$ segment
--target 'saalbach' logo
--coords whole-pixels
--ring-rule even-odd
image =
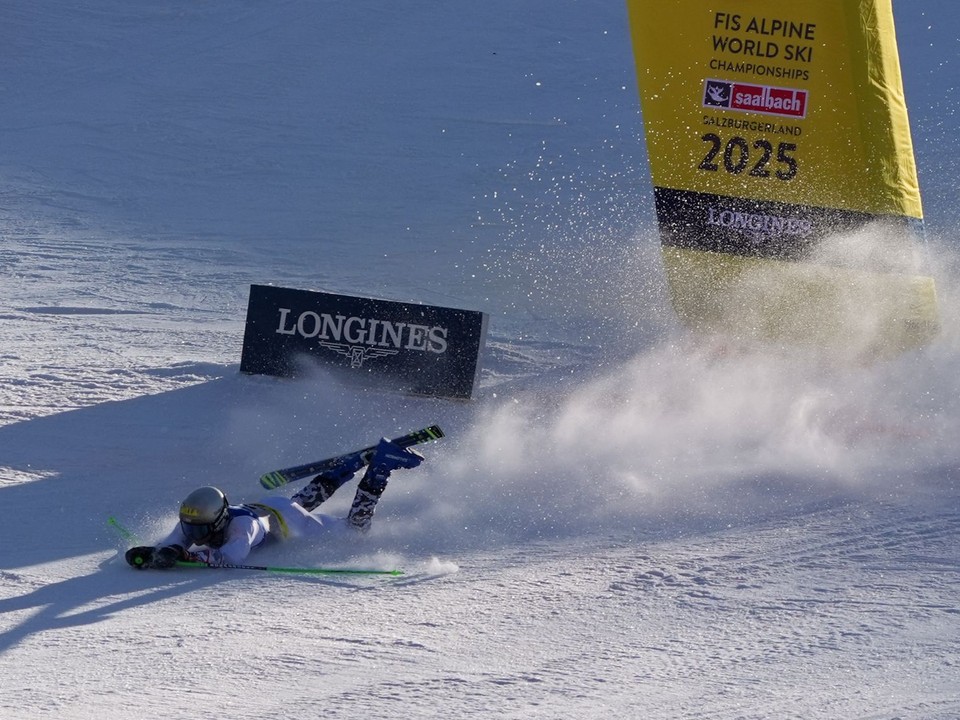
[[[291,308],[279,308],[279,323],[274,333],[282,335],[297,335],[308,340],[315,340],[317,345],[333,351],[350,359],[351,367],[360,368],[365,360],[397,354],[402,351],[427,352],[441,354],[447,351],[448,328],[438,326],[430,326],[372,318],[305,311],[293,318]]]
[[[712,79],[708,79],[704,81],[703,102],[704,107],[734,110],[803,119],[806,115],[808,96],[807,90],[786,88]]]

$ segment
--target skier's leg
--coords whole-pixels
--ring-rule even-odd
[[[354,477],[355,473],[365,464],[359,454],[347,458],[337,467],[318,475],[292,497],[292,500],[301,506],[308,512],[312,511],[334,494],[337,489]]]
[[[378,501],[386,487],[390,473],[396,469],[417,467],[423,460],[423,456],[413,450],[401,448],[383,437],[378,445],[370,464],[358,485],[354,500],[347,518],[348,524],[361,531],[368,530]]]
[[[282,518],[280,525],[287,531],[280,534],[285,538],[301,536],[314,537],[327,535],[338,526],[338,518],[309,513],[300,505],[289,498],[281,496],[270,496],[265,498],[258,504],[267,506]]]

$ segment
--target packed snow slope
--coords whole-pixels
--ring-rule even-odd
[[[956,320],[960,191],[952,149],[958,133],[960,14],[954,1],[895,2],[902,59],[944,327],[934,346],[887,363],[852,367],[789,351],[744,349],[689,336],[676,325],[664,293],[624,6],[614,3],[487,0],[481,3],[154,2],[4,2],[0,39],[3,151],[0,155],[0,507],[0,718],[250,717],[762,718],[947,720],[960,717],[960,451],[960,339]],[[321,371],[292,381],[238,374],[247,292],[255,282],[484,310],[492,316],[479,393],[469,404],[378,394],[339,385]],[[320,545],[300,541],[263,549],[251,559],[266,565],[404,569],[399,578],[276,575],[252,571],[135,572],[118,558],[129,542],[106,523],[111,516],[144,542],[171,528],[179,499],[198,485],[216,483],[235,501],[257,499],[261,472],[339,452],[436,421],[449,436],[425,448],[426,464],[392,478],[369,536]],[[331,515],[346,511],[350,486],[328,504]]]

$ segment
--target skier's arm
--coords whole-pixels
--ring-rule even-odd
[[[265,537],[264,528],[257,518],[242,516],[232,519],[227,529],[225,541],[221,547],[201,550],[194,553],[198,560],[216,566],[227,564],[241,564],[247,557],[251,549],[262,543]]]
[[[213,566],[228,564],[241,564],[247,557],[251,549],[264,541],[266,533],[263,526],[257,518],[245,516],[234,517],[227,528],[224,544],[218,548],[201,548],[191,552],[191,544],[181,531],[179,524],[158,546],[143,546],[129,549],[126,554],[126,560],[130,565],[139,569],[173,567],[178,560],[193,560],[203,562]]]
[[[177,546],[185,549],[190,547],[191,543],[184,534],[179,523],[177,523],[176,527],[170,532],[168,536],[158,543],[156,547]]]

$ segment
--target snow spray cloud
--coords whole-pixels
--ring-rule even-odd
[[[464,510],[455,518],[462,526],[493,526],[506,535],[532,537],[656,527],[667,518],[694,514],[712,523],[747,522],[772,512],[793,513],[828,500],[867,493],[890,498],[914,497],[955,481],[950,469],[958,463],[960,333],[950,320],[959,308],[957,255],[932,245],[929,259],[939,287],[944,330],[932,347],[873,364],[825,363],[819,357],[768,349],[733,349],[680,333],[658,337],[612,369],[600,371],[581,370],[561,382],[551,378],[488,404],[461,446],[464,451],[449,465],[449,483],[463,500]],[[824,250],[858,264],[864,247],[873,247],[877,238],[859,233]],[[869,325],[869,312],[855,307]]]
[[[646,327],[656,325],[657,318],[643,309],[657,305],[649,300],[665,293],[662,276],[643,270],[660,262],[653,256],[653,232],[638,243],[635,228],[646,225],[652,210],[644,198],[649,184],[646,167],[626,152],[643,145],[629,127],[608,127],[611,138],[578,148],[565,146],[562,139],[541,142],[532,165],[515,161],[502,169],[500,185],[482,198],[490,206],[479,212],[481,220],[503,231],[484,262],[484,277],[492,288],[488,295],[501,305],[490,309],[495,314],[548,326],[552,341],[593,343],[599,331],[612,331],[623,317],[625,308],[633,307],[628,325],[635,325],[640,314]]]
[[[922,264],[937,283],[944,332],[930,348],[867,365],[844,357],[840,363],[777,348],[744,349],[695,337],[678,326],[668,300],[657,233],[646,199],[646,167],[626,157],[614,157],[626,143],[564,153],[543,143],[533,167],[507,166],[502,186],[489,198],[504,239],[485,266],[501,307],[491,307],[493,340],[509,354],[529,359],[528,373],[517,382],[513,366],[487,368],[490,374],[506,379],[482,399],[455,451],[443,458],[442,483],[433,476],[418,517],[431,536],[480,543],[485,535],[510,539],[658,530],[666,526],[689,528],[691,515],[707,525],[748,522],[771,513],[797,513],[807,506],[866,493],[891,497],[913,496],[946,477],[949,483],[958,458],[954,440],[960,427],[960,331],[951,320],[960,306],[957,253],[932,241]],[[880,271],[914,271],[919,259],[873,227],[823,243],[817,259],[827,264]],[[871,316],[861,304],[849,302],[851,317],[861,322],[858,337],[869,343]],[[497,335],[505,325],[519,333]]]

